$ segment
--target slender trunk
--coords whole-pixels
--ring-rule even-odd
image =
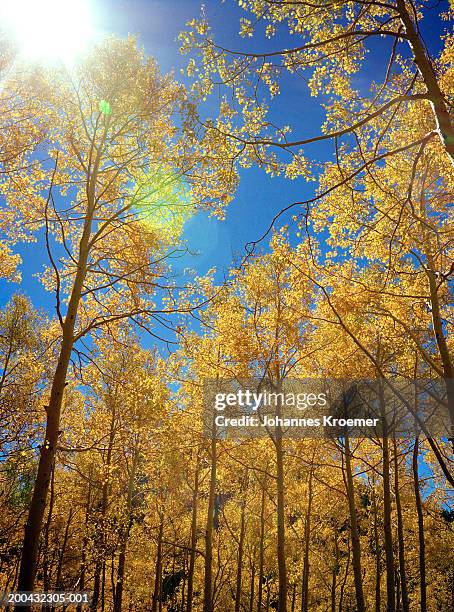
[[[389,449],[388,439],[385,437],[383,440],[383,519],[386,574],[387,612],[395,612],[395,595],[394,556],[392,534],[392,516],[391,505]]]
[[[348,433],[345,437],[345,476],[351,528],[351,537],[355,591],[356,596],[357,612],[366,612],[362,581],[361,554],[360,542],[355,501],[355,494],[351,461],[351,453]]]
[[[336,612],[336,597],[337,581],[337,577],[339,570],[339,556],[338,533],[338,528],[337,523],[334,528],[334,543],[335,561],[332,573],[332,581],[330,593],[331,612]]]
[[[217,440],[213,431],[213,437],[211,441],[211,465],[208,504],[208,508],[205,533],[205,564],[204,587],[204,612],[213,612],[213,605],[212,596],[213,586],[212,582],[213,562],[213,547],[212,536],[214,520],[214,513],[216,485],[217,471]]]
[[[65,319],[62,328],[62,336],[58,360],[51,387],[49,404],[46,409],[47,415],[45,438],[40,450],[40,455],[37,472],[24,535],[18,585],[18,591],[33,591],[41,532],[52,470],[57,449],[60,432],[60,417],[67,374],[74,342],[74,333],[83,286],[87,271],[87,266],[90,248],[90,239],[96,202],[95,193],[98,172],[107,131],[107,127],[102,142],[99,147],[92,173],[88,178],[87,199],[87,208],[82,235],[79,246],[77,270],[72,288]],[[24,606],[17,606],[17,612],[23,612]],[[29,605],[24,609],[30,609]]]
[[[394,483],[396,506],[398,533],[399,559],[399,568],[401,589],[402,607],[403,612],[409,612],[409,604],[405,558],[405,540],[404,536],[402,512],[399,485],[399,480],[397,446],[396,438],[394,436]]]
[[[124,581],[126,561],[126,552],[129,536],[133,523],[132,506],[132,502],[134,491],[134,486],[139,456],[138,450],[136,447],[134,454],[131,470],[129,475],[126,507],[127,517],[127,522],[121,540],[120,550],[118,564],[116,585],[114,595],[114,612],[121,612],[122,608],[122,602],[124,586]]]
[[[14,590],[14,586],[16,582],[18,576],[20,561],[18,558],[10,572],[7,575],[7,577],[6,582],[4,586],[4,591],[5,593],[10,591],[11,590],[15,591]],[[10,582],[11,584],[11,589],[10,586]]]
[[[60,590],[62,587],[62,577],[63,563],[69,536],[69,530],[71,522],[73,515],[73,510],[71,507],[69,510],[68,519],[66,524],[64,536],[60,553],[55,585],[56,590]]]
[[[80,575],[79,584],[79,591],[83,592],[85,588],[86,562],[87,564],[87,549],[89,537],[88,534],[88,529],[91,505],[91,483],[92,469],[90,465],[89,476],[89,482],[87,496],[87,501],[85,511],[85,531],[83,539],[81,555]],[[77,612],[82,612],[82,605],[77,605]]]
[[[419,564],[420,584],[420,608],[421,612],[427,612],[427,600],[426,577],[425,544],[424,526],[423,511],[420,492],[419,481],[418,456],[419,452],[419,438],[416,437],[414,445],[412,461],[413,480],[416,506],[418,521]]]
[[[310,541],[311,519],[312,502],[313,496],[312,488],[313,466],[313,462],[312,462],[309,473],[308,486],[308,503],[305,520],[304,543],[303,573],[302,578],[301,610],[301,612],[308,612],[309,608],[309,555]]]
[[[97,554],[94,575],[94,582],[93,593],[91,603],[91,611],[97,610],[100,593],[102,596],[102,589],[103,585],[102,576],[104,566],[105,552],[105,532],[106,528],[105,524],[109,498],[109,483],[110,471],[116,428],[116,415],[115,404],[113,404],[113,409],[111,415],[108,444],[103,477],[101,504],[100,513],[100,519],[97,531],[96,552]]]
[[[296,601],[296,597],[297,587],[296,583],[297,582],[293,583],[292,591],[291,608],[291,612],[295,612]]]
[[[117,570],[117,575],[115,588],[114,593],[114,606],[113,608],[114,612],[121,612],[122,608],[123,592],[123,586],[125,573],[126,559],[127,538],[123,537],[121,542]]]
[[[345,588],[349,573],[351,559],[350,550],[350,545],[349,547],[348,554],[345,569],[344,576],[341,585],[340,589],[339,598],[338,612],[343,612],[344,610],[343,604]]]
[[[246,504],[245,491],[243,497],[241,504],[241,509],[240,530],[238,550],[237,568],[236,583],[235,606],[235,612],[240,612],[241,604],[242,582],[243,556],[244,543],[245,533],[245,510]]]
[[[396,601],[396,610],[397,612],[401,612],[401,608],[400,603],[401,599],[400,587],[401,583],[400,580],[399,573],[396,569],[395,575],[396,579],[396,589],[395,593]]]
[[[285,493],[284,470],[284,452],[281,426],[278,424],[276,428],[274,442],[276,454],[276,474],[277,496],[277,546],[279,589],[278,612],[287,612],[287,575],[286,562],[285,533]],[[281,409],[280,400],[277,403],[277,418],[281,417]],[[281,385],[278,383],[277,388],[278,394],[281,389]]]
[[[436,74],[431,61],[426,52],[423,42],[409,13],[407,7],[405,0],[397,0],[397,9],[402,23],[404,27],[406,36],[413,54],[414,60],[419,72],[425,83],[432,110],[436,123],[438,133],[446,152],[449,157],[452,164],[454,164],[454,129],[450,117],[448,108],[438,82]]]
[[[161,599],[162,568],[162,545],[164,526],[164,515],[161,515],[160,519],[160,523],[157,546],[157,552],[155,570],[155,576],[154,589],[152,603],[152,612],[157,612],[158,608],[158,603]]]
[[[375,612],[381,612],[381,547],[377,523],[378,519],[378,513],[377,502],[376,498],[375,489],[373,489],[372,496],[373,507],[374,517],[374,530],[375,552]]]
[[[102,568],[101,595],[101,612],[104,612],[105,608],[105,599],[106,577],[106,560],[104,556],[103,559],[102,564]]]
[[[262,612],[263,587],[264,567],[264,548],[265,526],[266,495],[266,474],[264,475],[262,486],[261,506],[260,515],[260,525],[259,548],[259,564],[258,587],[258,594],[257,611]]]
[[[395,612],[396,608],[395,593],[394,558],[392,531],[392,510],[391,503],[390,470],[389,447],[388,433],[386,421],[386,412],[384,392],[382,381],[380,381],[379,388],[379,393],[380,409],[383,425],[382,453],[383,481],[383,507],[385,556],[386,572],[387,612]]]
[[[199,473],[200,469],[199,460],[197,456],[197,460],[195,472],[193,493],[192,502],[191,540],[188,575],[187,592],[187,603],[186,612],[192,612],[193,596],[194,573],[196,556],[197,538],[197,522],[198,504],[199,482]]]
[[[255,589],[255,573],[256,569],[255,564],[255,548],[253,553],[254,557],[252,564],[251,571],[250,587],[249,608],[249,612],[253,612],[254,607]]]
[[[187,551],[184,551],[183,558],[183,574],[181,592],[180,610],[182,611],[186,610],[187,606],[186,599],[187,595],[186,591],[187,587],[188,563],[188,556]]]

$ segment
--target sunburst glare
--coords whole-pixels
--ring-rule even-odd
[[[95,35],[92,5],[91,0],[79,0],[70,2],[61,0],[0,0],[0,27],[8,33],[17,45],[20,55],[27,61],[45,63],[59,63],[72,64],[86,48]]]

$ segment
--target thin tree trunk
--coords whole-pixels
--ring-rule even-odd
[[[245,534],[245,509],[246,505],[245,490],[243,493],[243,498],[241,502],[241,509],[240,530],[238,550],[237,568],[236,583],[235,606],[235,612],[240,612],[241,605],[242,583],[243,555],[244,544]]]
[[[412,461],[413,480],[416,506],[418,521],[419,564],[420,584],[420,608],[421,612],[427,612],[427,599],[426,576],[425,545],[423,510],[422,506],[419,483],[418,455],[419,453],[419,438],[416,437],[414,445]]]
[[[105,598],[106,576],[106,561],[105,557],[103,557],[102,566],[102,572],[101,577],[102,575],[101,588],[101,612],[104,612],[105,608]]]
[[[55,585],[56,590],[60,590],[62,587],[61,579],[62,575],[64,557],[66,550],[68,540],[69,536],[69,530],[71,522],[73,515],[73,510],[71,507],[69,510],[68,519],[66,524],[64,536],[60,553]]]
[[[338,528],[337,523],[334,528],[334,541],[335,561],[332,573],[332,581],[330,593],[331,612],[336,612],[336,597],[337,581],[337,577],[339,570],[339,557],[338,534]]]
[[[199,472],[200,470],[199,459],[197,455],[192,502],[191,540],[191,547],[190,551],[188,575],[187,592],[187,603],[186,612],[192,612],[193,599],[193,595],[194,573],[196,556],[197,538],[197,524],[198,504],[199,482]]]
[[[345,437],[345,472],[346,486],[350,518],[351,532],[352,555],[356,600],[357,608],[357,612],[366,612],[362,581],[361,556],[361,551],[356,509],[355,500],[355,494],[351,461],[351,453],[348,433]]]
[[[213,547],[212,536],[214,520],[214,512],[217,472],[217,440],[213,431],[213,436],[211,442],[211,463],[209,488],[208,505],[205,533],[205,563],[204,586],[204,612],[213,612],[213,599],[212,595],[213,589],[212,578],[213,566]]]
[[[126,505],[127,517],[127,523],[121,539],[121,543],[118,564],[116,586],[114,594],[114,612],[121,612],[122,608],[122,602],[124,586],[124,582],[126,562],[126,552],[129,536],[133,523],[132,506],[132,502],[134,491],[134,486],[139,456],[139,452],[137,448],[135,450],[128,482],[127,501]]]
[[[155,569],[155,576],[154,589],[152,603],[152,612],[157,612],[158,608],[158,603],[161,599],[162,566],[162,545],[164,525],[164,515],[161,515],[160,520],[159,532],[158,536],[157,549],[157,553]]]
[[[97,553],[94,576],[94,582],[93,593],[91,603],[91,611],[97,611],[99,598],[102,593],[102,587],[103,585],[102,576],[105,560],[104,561],[105,549],[105,522],[109,498],[109,479],[116,428],[116,414],[115,403],[113,403],[109,431],[109,437],[105,465],[105,473],[103,476],[102,495],[101,499],[100,518],[96,545]]]
[[[346,583],[348,578],[351,559],[350,551],[350,547],[349,547],[346,565],[343,579],[341,584],[339,596],[339,601],[338,612],[343,612],[344,609],[343,606],[344,595]]]
[[[308,486],[308,503],[305,520],[304,541],[304,549],[303,566],[302,583],[301,606],[301,612],[308,612],[309,608],[309,558],[310,542],[311,520],[312,503],[313,495],[312,489],[313,465],[314,456],[313,456],[309,473]]]
[[[396,506],[398,533],[399,559],[399,568],[401,589],[402,605],[403,612],[409,612],[409,604],[405,558],[405,540],[404,536],[402,512],[399,485],[398,459],[396,438],[394,436],[394,483]]]
[[[381,612],[381,547],[377,524],[378,518],[378,512],[376,496],[375,489],[373,489],[372,494],[373,507],[374,517],[374,530],[375,552],[375,612]]]
[[[187,606],[187,580],[188,570],[187,572],[188,566],[188,551],[184,551],[183,560],[183,574],[181,592],[181,596],[180,607],[181,611],[186,610]]]
[[[276,475],[277,497],[277,546],[279,590],[278,612],[287,612],[287,580],[286,557],[285,532],[285,493],[284,470],[284,455],[282,435],[282,429],[279,423],[276,427],[274,441],[276,456]],[[280,400],[277,403],[277,416],[281,418],[281,411]],[[277,389],[279,394],[282,385],[278,384]]]
[[[264,548],[265,526],[266,495],[266,484],[267,480],[265,474],[263,479],[262,486],[261,506],[260,515],[260,524],[259,547],[259,564],[258,587],[258,594],[257,611],[262,612],[263,587],[264,567]]]
[[[79,585],[79,589],[82,593],[85,588],[86,562],[87,564],[87,549],[89,537],[88,534],[88,529],[91,505],[91,483],[92,469],[90,465],[89,474],[89,480],[87,496],[87,501],[85,511],[85,531],[83,539],[81,555],[80,576]],[[82,604],[77,606],[77,612],[82,612]]]
[[[383,384],[381,380],[379,382],[379,393],[380,409],[383,425],[382,454],[383,458],[382,462],[383,472],[383,507],[385,555],[386,571],[387,612],[395,612],[396,608],[395,593],[394,558],[392,531],[392,516],[391,499],[390,476],[389,442],[388,437],[388,431],[386,423],[386,410]]]
[[[251,571],[250,589],[249,606],[249,612],[253,612],[254,607],[255,589],[255,573],[256,569],[255,564],[255,548],[253,553],[254,557],[252,564]]]

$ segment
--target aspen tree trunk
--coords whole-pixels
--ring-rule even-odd
[[[351,559],[350,550],[350,545],[349,547],[347,559],[347,560],[344,574],[340,589],[339,598],[338,612],[344,612],[343,602],[346,583],[348,578]],[[350,539],[349,542],[350,544]]]
[[[381,548],[377,522],[378,520],[378,511],[375,491],[373,488],[372,497],[373,502],[374,522],[374,529],[375,551],[375,612],[381,612]]]
[[[390,476],[390,467],[389,448],[388,431],[386,423],[386,411],[384,391],[381,379],[379,382],[379,395],[380,409],[383,425],[382,454],[383,482],[383,507],[385,554],[386,572],[387,612],[396,612],[395,590],[394,557],[392,530],[392,516],[391,499]]]
[[[308,486],[308,503],[305,520],[304,543],[303,573],[302,578],[301,612],[308,612],[309,608],[309,588],[308,590],[309,583],[309,554],[310,540],[311,520],[312,502],[313,496],[312,487],[313,463],[312,462],[309,473]]]
[[[94,584],[91,605],[91,610],[97,610],[100,594],[103,602],[103,588],[104,582],[102,578],[105,569],[105,562],[104,558],[105,550],[105,520],[108,506],[109,496],[109,478],[115,435],[116,415],[115,404],[113,404],[113,408],[111,416],[108,445],[105,465],[106,471],[103,482],[101,504],[100,512],[99,539],[97,543],[97,555],[94,576]]]
[[[104,612],[105,608],[105,598],[106,576],[106,560],[103,556],[102,564],[101,585],[101,612]]]
[[[241,504],[241,513],[240,530],[238,552],[237,568],[236,583],[235,606],[235,612],[240,612],[241,606],[242,582],[243,556],[244,543],[245,533],[245,506],[246,508],[245,492]]]
[[[402,608],[403,612],[409,612],[409,604],[405,558],[405,540],[404,536],[402,512],[400,495],[397,451],[398,451],[396,438],[394,436],[394,483],[396,506],[398,533],[399,559],[399,566],[401,590],[402,602]]]
[[[208,504],[208,508],[205,533],[205,564],[204,587],[204,612],[213,612],[212,593],[213,588],[212,581],[213,546],[212,537],[214,518],[216,484],[217,472],[217,441],[213,431],[213,437],[211,441],[211,465]]]
[[[330,594],[331,612],[336,612],[336,597],[337,581],[337,577],[339,569],[339,557],[338,534],[338,528],[335,524],[334,533],[334,543],[335,557],[335,561],[332,574],[332,581]]]
[[[121,612],[122,608],[122,602],[124,586],[124,581],[126,561],[126,551],[130,532],[133,524],[132,503],[134,492],[134,487],[139,457],[139,453],[136,448],[134,455],[128,482],[127,501],[127,523],[124,534],[122,535],[120,552],[119,556],[118,565],[116,585],[114,599],[114,612]]]
[[[427,599],[426,576],[425,545],[423,510],[422,506],[419,483],[418,454],[419,456],[419,438],[416,437],[414,445],[412,461],[413,480],[416,506],[418,521],[419,564],[420,584],[420,608],[421,612],[427,612]]]
[[[188,556],[187,551],[184,551],[183,562],[183,573],[181,593],[180,609],[182,611],[186,610],[187,605],[186,601],[187,593],[186,595],[187,584],[187,580]]]
[[[395,592],[396,608],[397,612],[401,612],[400,601],[401,601],[400,596],[401,598],[400,589],[400,581],[397,569],[395,573],[396,579],[396,588]]]
[[[278,612],[287,612],[287,580],[285,538],[285,492],[284,469],[284,455],[282,435],[282,429],[279,423],[276,427],[274,441],[276,456],[276,472],[277,494],[277,551],[278,563],[279,585],[279,591]],[[281,409],[280,400],[277,403],[277,415],[280,419],[282,413]],[[281,392],[281,384],[277,384],[277,393]]]
[[[71,522],[73,515],[73,510],[74,509],[70,508],[66,525],[65,530],[64,536],[60,553],[55,584],[55,589],[58,590],[62,589],[61,579],[63,567],[63,563],[69,536],[69,530]]]
[[[160,519],[160,523],[157,546],[157,553],[155,569],[155,576],[154,589],[152,601],[152,612],[157,612],[158,608],[158,604],[161,600],[162,567],[162,545],[164,525],[164,515],[161,515]]]
[[[114,592],[114,606],[113,608],[114,612],[121,612],[122,606],[123,591],[126,559],[127,539],[125,535],[122,539],[118,561],[117,574],[116,584]]]
[[[277,482],[277,533],[278,537],[277,548],[279,579],[279,595],[278,612],[286,612],[287,608],[287,578],[285,552],[285,512],[284,489],[284,468],[282,438],[282,433],[279,426],[276,432],[275,446],[276,450]]]
[[[256,569],[255,564],[255,548],[253,553],[254,557],[254,558],[252,562],[251,572],[250,587],[249,608],[249,612],[253,612],[254,607],[255,589],[255,573]]]
[[[297,587],[296,583],[293,583],[292,591],[291,608],[291,612],[295,612],[296,599]]]
[[[6,584],[5,582],[4,591],[5,593],[11,591],[9,590],[14,590],[14,586],[16,582],[18,574],[19,568],[19,559],[18,559],[11,570],[7,575]],[[11,589],[10,586],[10,582],[11,584]]]
[[[454,129],[451,120],[448,108],[438,82],[436,74],[432,63],[426,52],[425,46],[409,13],[407,7],[405,0],[397,0],[397,9],[409,44],[412,51],[414,60],[420,74],[425,84],[435,120],[439,136],[447,154],[454,166]]]
[[[258,587],[258,593],[257,612],[262,612],[263,587],[264,567],[264,547],[265,525],[266,496],[265,496],[267,479],[265,474],[263,479],[262,486],[261,506],[260,515],[260,525],[259,548],[259,564]]]
[[[383,526],[384,530],[385,554],[386,574],[387,612],[394,612],[396,608],[395,601],[394,553],[393,548],[391,516],[392,516],[391,505],[390,478],[389,446],[387,438],[383,438],[383,512],[384,522]]]
[[[106,127],[102,141],[99,145],[92,172],[87,181],[87,206],[82,235],[80,240],[76,274],[70,295],[66,316],[63,323],[61,344],[56,368],[52,382],[49,403],[46,409],[47,415],[45,438],[40,450],[40,455],[33,493],[29,508],[28,517],[25,529],[18,585],[18,591],[32,591],[34,586],[40,538],[50,481],[52,468],[55,459],[60,431],[60,417],[67,374],[74,342],[74,332],[84,283],[87,271],[93,220],[96,203],[96,183],[107,131]],[[22,612],[30,607],[17,606],[17,612]]]
[[[88,527],[90,514],[91,504],[91,475],[92,471],[90,466],[89,479],[89,483],[88,487],[86,507],[85,512],[85,531],[83,539],[81,557],[79,589],[82,593],[84,591],[85,587],[86,563],[87,559],[88,533]],[[77,612],[82,612],[82,603],[77,608]]]
[[[213,605],[213,536],[217,471],[217,430],[215,422],[215,415],[213,414],[211,438],[210,451],[210,456],[211,462],[207,514],[205,530],[205,553],[204,576],[204,603],[203,612],[214,612]],[[218,346],[217,359],[217,367],[219,368],[221,353]],[[216,378],[219,383],[219,369]]]
[[[366,612],[362,581],[361,554],[360,542],[355,501],[355,495],[351,462],[351,452],[348,434],[345,437],[345,474],[351,529],[352,557],[357,608],[357,612]]]
[[[194,573],[196,556],[197,538],[197,525],[198,503],[199,481],[199,473],[200,467],[199,462],[199,458],[197,455],[197,460],[195,472],[193,493],[192,502],[191,538],[191,543],[188,572],[187,595],[187,601],[186,612],[192,612]]]

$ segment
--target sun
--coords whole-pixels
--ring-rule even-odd
[[[74,62],[94,38],[94,30],[91,0],[0,0],[0,27],[11,36],[17,45],[21,56],[27,61],[47,63],[60,63],[69,64]]]

